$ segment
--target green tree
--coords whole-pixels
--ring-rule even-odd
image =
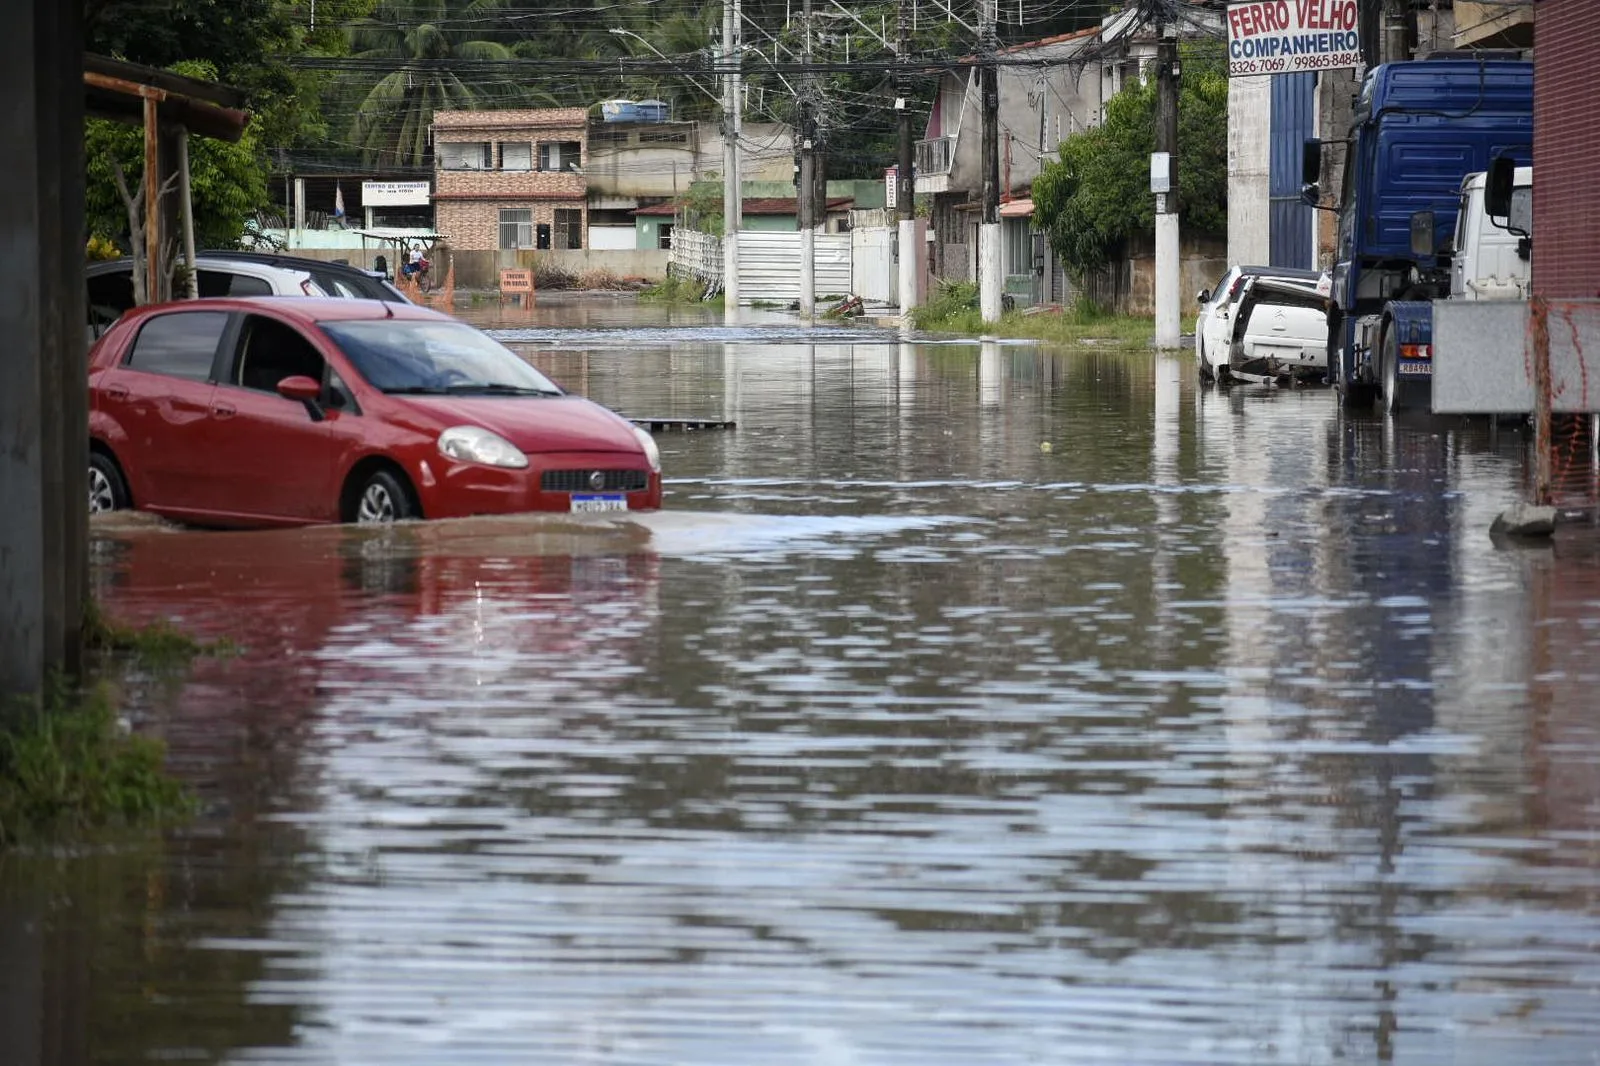
[[[1128,238],[1154,229],[1154,199],[1148,189],[1149,157],[1155,147],[1156,87],[1153,83],[1130,87],[1108,101],[1103,125],[1068,138],[1060,147],[1057,161],[1047,164],[1034,183],[1035,224],[1049,235],[1053,247],[1071,269],[1080,272],[1100,267],[1123,249]],[[1178,179],[1180,206],[1186,228],[1209,234],[1225,233],[1227,217],[1227,78],[1216,49],[1185,52],[1179,103]]]
[[[196,244],[200,248],[237,246],[249,218],[268,203],[266,173],[257,133],[249,126],[237,144],[198,136],[190,139],[190,168]],[[87,169],[86,219],[89,236],[109,239],[131,252],[131,222],[114,174],[119,167],[130,193],[143,178],[143,134],[141,126],[90,118],[85,126],[85,149]],[[214,79],[216,71],[209,64],[191,61],[171,65],[171,71],[194,78]]]
[[[311,0],[84,0],[87,51],[155,67],[168,67],[183,60],[209,63],[214,79],[244,91],[261,144],[286,147],[324,142],[328,131],[323,121],[321,95],[327,77],[290,67],[287,56],[309,53],[341,55],[345,44],[344,23],[371,14],[375,0],[317,0],[315,29],[311,23]]]
[[[450,65],[404,67],[382,75],[363,92],[350,127],[350,137],[372,165],[421,165],[426,155],[433,112],[438,109],[471,108],[490,96],[503,105],[518,94],[518,85],[509,77],[463,78]],[[353,59],[387,62],[452,61],[464,64],[513,58],[512,50],[505,43],[473,37],[504,4],[504,0],[380,0],[372,16],[352,22],[348,28]]]

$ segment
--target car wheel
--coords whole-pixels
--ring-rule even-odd
[[[90,514],[104,513],[128,508],[130,501],[125,481],[114,460],[102,453],[91,452],[88,467],[88,509]]]
[[[1201,386],[1215,384],[1216,376],[1212,370],[1206,357],[1203,344],[1200,347],[1197,359],[1197,368],[1198,380]]]
[[[358,524],[380,524],[394,522],[416,517],[416,511],[406,486],[391,471],[379,470],[369,476],[362,486],[356,501],[355,519]]]

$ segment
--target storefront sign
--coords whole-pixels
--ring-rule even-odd
[[[1358,0],[1247,0],[1230,4],[1227,10],[1229,76],[1254,76],[1357,67],[1361,65],[1358,19]]]
[[[428,181],[404,182],[389,182],[363,181],[362,186],[362,202],[364,207],[427,205],[430,201],[430,187]]]

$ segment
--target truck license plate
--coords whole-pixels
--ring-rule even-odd
[[[622,494],[573,494],[570,500],[570,512],[597,512],[624,511],[628,509],[626,496]]]
[[[1432,362],[1419,362],[1403,361],[1398,364],[1398,372],[1403,375],[1432,376]]]

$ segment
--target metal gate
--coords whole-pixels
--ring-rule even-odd
[[[800,234],[796,232],[773,232],[741,230],[739,234],[739,293],[741,302],[763,302],[786,303],[798,300],[800,295]],[[816,297],[843,296],[852,293],[851,234],[818,234],[814,238],[814,274]]]
[[[895,232],[887,227],[859,227],[850,232],[852,260],[853,293],[869,303],[898,304],[897,265],[895,254]]]
[[[1271,79],[1269,266],[1315,268],[1314,209],[1300,201],[1302,145],[1306,139],[1315,135],[1315,73],[1273,75]]]

